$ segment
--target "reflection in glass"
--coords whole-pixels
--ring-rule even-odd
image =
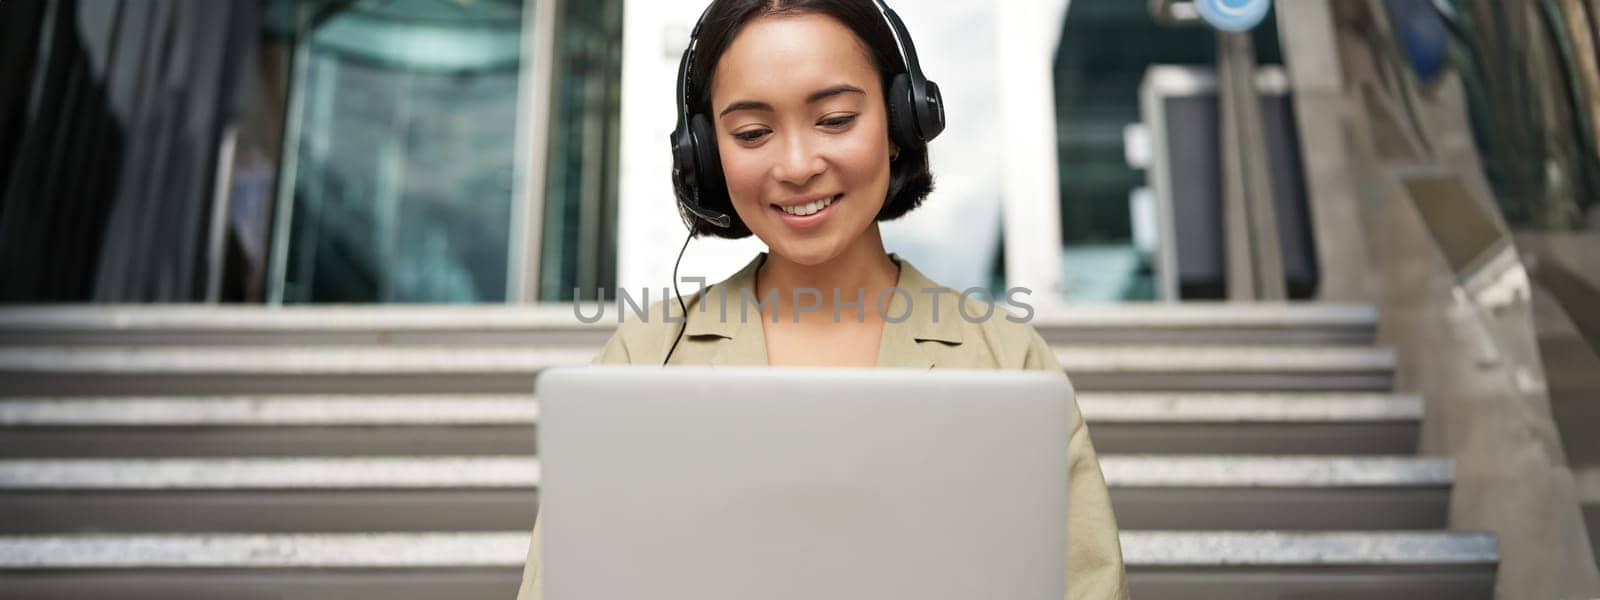
[[[1451,10],[1439,12],[1452,33],[1452,54],[1468,98],[1474,133],[1486,172],[1506,219],[1514,227],[1551,231],[1600,230],[1600,97],[1600,71],[1596,70],[1589,11],[1579,3],[1550,3],[1542,13],[1528,4],[1472,0],[1450,0]]]
[[[619,128],[621,110],[622,2],[618,0],[565,1],[555,31],[555,68],[549,123],[548,167],[544,202],[539,299],[543,301],[595,300],[601,289],[616,289]]]
[[[293,197],[283,295],[284,302],[504,302],[507,298],[507,269],[523,16],[521,0],[483,0],[467,3],[444,0],[358,0],[330,15],[304,38],[298,81],[298,127],[292,173]]]

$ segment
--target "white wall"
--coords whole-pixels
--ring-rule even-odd
[[[707,4],[701,0],[626,0],[624,4],[621,127],[619,173],[618,285],[632,291],[647,287],[658,290],[670,284],[673,263],[687,233],[677,212],[670,178],[671,162],[669,139],[676,117],[674,99],[677,64],[696,18]],[[713,283],[731,274],[764,246],[752,238],[736,242],[700,239],[690,244],[679,276],[704,276]]]

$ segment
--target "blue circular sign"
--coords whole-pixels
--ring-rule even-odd
[[[1259,25],[1270,9],[1271,0],[1194,0],[1194,4],[1203,19],[1212,26],[1221,30],[1233,32],[1247,31]]]

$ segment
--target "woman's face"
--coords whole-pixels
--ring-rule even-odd
[[[800,264],[817,265],[838,256],[872,224],[885,201],[890,174],[889,160],[893,147],[888,137],[882,84],[862,42],[842,23],[825,15],[805,14],[792,16],[765,16],[750,22],[738,33],[716,65],[710,97],[720,155],[733,207],[745,224],[775,253]]]

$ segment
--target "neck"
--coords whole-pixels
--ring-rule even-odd
[[[835,289],[841,304],[855,303],[861,296],[857,290],[864,290],[865,301],[861,307],[849,306],[840,309],[841,321],[856,320],[861,312],[867,321],[875,320],[877,311],[873,308],[879,293],[897,285],[900,267],[889,256],[884,247],[877,222],[873,223],[858,239],[838,255],[824,262],[810,265],[797,263],[776,253],[770,253],[756,273],[756,294],[761,295],[776,289],[779,318],[784,321],[792,320],[797,297],[796,290],[803,290],[798,297],[798,305],[806,307],[821,304],[816,312],[801,313],[801,322],[829,322],[833,320]],[[809,290],[816,290],[821,302]]]

